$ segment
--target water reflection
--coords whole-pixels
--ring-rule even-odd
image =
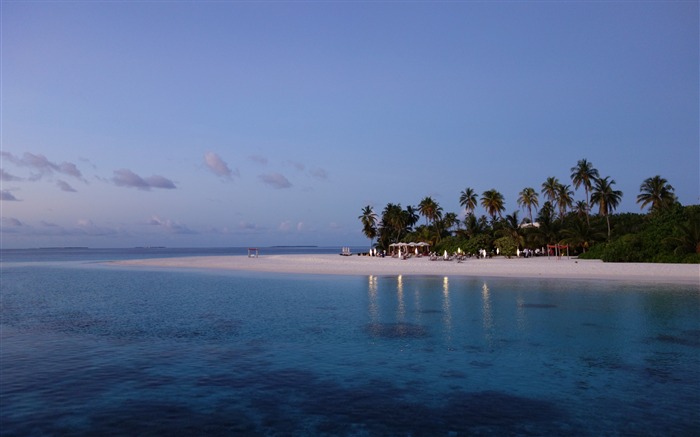
[[[442,303],[443,316],[444,330],[449,337],[451,334],[452,328],[450,303],[449,288],[449,279],[446,275],[443,279],[443,305]]]
[[[483,326],[486,339],[489,341],[491,340],[493,325],[493,318],[491,302],[490,290],[485,281],[482,287],[482,304]]]
[[[370,275],[368,278],[369,305],[369,312],[370,320],[375,323],[379,320],[378,305],[377,301],[378,279],[375,275]]]
[[[400,274],[397,278],[397,297],[398,301],[397,314],[397,318],[399,321],[403,321],[405,317],[405,307],[403,289],[403,279]]]

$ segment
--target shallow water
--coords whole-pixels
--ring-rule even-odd
[[[121,268],[83,262],[3,263],[1,289],[1,435],[205,435],[699,435],[700,431],[700,302],[696,287],[611,284],[594,281],[505,280],[446,277],[339,277],[236,272],[191,272]]]

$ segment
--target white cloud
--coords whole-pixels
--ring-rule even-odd
[[[56,163],[49,160],[43,155],[26,152],[21,157],[17,157],[8,152],[2,152],[1,154],[4,158],[18,166],[27,167],[39,172],[30,179],[34,180],[38,180],[44,175],[49,175],[57,173],[73,177],[85,182],[81,172],[74,163],[68,162]]]
[[[161,227],[170,233],[177,234],[196,234],[197,232],[178,222],[174,221],[170,219],[163,219],[158,216],[153,216],[148,222],[147,224]]]
[[[2,217],[0,221],[2,224],[3,228],[8,227],[19,227],[23,226],[22,222],[19,220],[15,218],[11,217]]]
[[[267,165],[268,164],[268,160],[266,157],[259,155],[250,155],[248,158],[252,161],[259,164],[263,165]]]
[[[291,222],[289,221],[285,221],[281,223],[280,224],[278,228],[278,229],[283,232],[287,232],[291,230],[292,226]]]
[[[305,170],[305,165],[302,163],[290,160],[289,159],[286,163],[294,168],[298,171],[301,172]]]
[[[0,200],[5,201],[20,201],[13,194],[6,190],[1,190],[0,193]]]
[[[291,182],[287,178],[281,174],[277,173],[272,173],[268,174],[259,175],[259,179],[266,184],[272,186],[273,188],[280,189],[288,188],[292,186]]]
[[[62,180],[58,180],[56,183],[59,188],[63,191],[68,192],[78,192],[73,187],[66,182]]]
[[[213,152],[206,152],[204,156],[205,164],[212,172],[218,176],[230,179],[233,176],[238,176],[239,174],[238,170],[232,171],[228,165],[220,156]]]
[[[17,181],[24,180],[20,177],[18,177],[6,172],[5,170],[0,168],[0,180],[7,182],[13,181]]]
[[[147,191],[153,188],[172,189],[176,189],[174,182],[162,176],[156,175],[147,178],[143,178],[130,170],[126,169],[114,170],[114,176],[111,180],[118,186],[122,186],[135,188]]]
[[[318,179],[326,180],[328,179],[328,175],[327,173],[324,169],[320,168],[314,168],[309,171],[309,174],[314,177]]]

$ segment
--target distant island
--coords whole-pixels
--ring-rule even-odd
[[[270,248],[316,248],[320,246],[312,245],[277,245],[275,246],[270,246]]]

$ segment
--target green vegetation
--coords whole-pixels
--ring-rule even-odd
[[[464,209],[464,220],[452,212],[447,212],[431,197],[424,197],[416,207],[389,203],[379,215],[368,204],[359,216],[364,233],[376,249],[389,251],[390,243],[428,241],[432,251],[454,253],[460,249],[467,253],[475,254],[482,250],[507,256],[515,256],[519,250],[544,248],[549,244],[568,245],[572,254],[587,259],[601,259],[608,262],[643,262],[700,263],[700,205],[684,206],[679,204],[673,188],[667,180],[658,175],[644,180],[636,199],[645,213],[614,213],[624,194],[614,188],[616,182],[608,176],[602,178],[589,161],[582,159],[571,170],[571,181],[576,190],[583,188],[585,200],[575,200],[571,185],[562,183],[555,177],[548,177],[541,186],[540,197],[533,187],[525,187],[516,201],[526,215],[521,221],[518,210],[504,216],[505,208],[505,197],[496,189],[487,190],[480,195],[468,187],[459,194],[459,203]],[[479,203],[489,215],[475,216],[474,210]],[[419,224],[421,216],[426,220]]]

